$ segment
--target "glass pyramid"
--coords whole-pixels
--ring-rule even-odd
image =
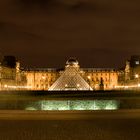
[[[49,89],[50,90],[92,90],[92,89],[86,81],[81,77],[79,68],[78,61],[74,59],[69,59],[66,64],[66,67],[64,72],[56,81]]]

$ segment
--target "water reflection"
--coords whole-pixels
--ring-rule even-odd
[[[115,110],[119,109],[119,101],[115,100],[66,100],[68,101],[64,100],[59,101],[57,100],[44,100],[36,102],[30,104],[26,106],[25,110]]]

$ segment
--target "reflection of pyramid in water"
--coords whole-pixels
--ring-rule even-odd
[[[64,72],[49,89],[50,90],[92,90],[92,89],[86,81],[80,76],[79,71],[79,67],[76,67],[79,65],[76,65],[76,66],[72,64],[73,65],[69,65],[69,63],[67,67],[66,65],[66,68]]]

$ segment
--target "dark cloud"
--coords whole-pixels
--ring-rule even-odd
[[[0,28],[1,32],[0,35],[0,39],[1,43],[3,41],[9,41],[24,40],[33,40],[42,38],[40,36],[27,31],[27,30],[23,28],[25,27],[19,26],[18,25],[8,22],[0,22]]]
[[[20,2],[24,4],[33,4],[31,5],[35,4],[39,5],[37,4],[43,4],[43,5],[51,1],[54,1],[52,0],[17,0]]]
[[[118,67],[123,65],[125,60],[132,54],[140,54],[140,43],[139,39],[140,33],[140,10],[139,6],[140,2],[137,0],[132,1],[128,0],[121,1],[121,0],[116,1],[108,0],[104,1],[104,0],[97,1],[91,0],[2,0],[0,3],[0,50],[2,54],[11,54],[15,55],[20,58],[24,65],[41,67],[45,66],[52,67],[60,67],[64,65],[66,59],[71,56],[75,56],[79,60],[81,65],[86,67],[90,66],[99,67]]]

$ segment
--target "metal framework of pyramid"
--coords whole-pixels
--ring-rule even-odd
[[[70,63],[70,64],[68,63],[64,72],[56,81],[49,89],[50,90],[92,90],[92,89],[89,85],[81,76],[79,72],[81,71],[79,71],[79,67],[78,65],[74,63],[74,65]]]

